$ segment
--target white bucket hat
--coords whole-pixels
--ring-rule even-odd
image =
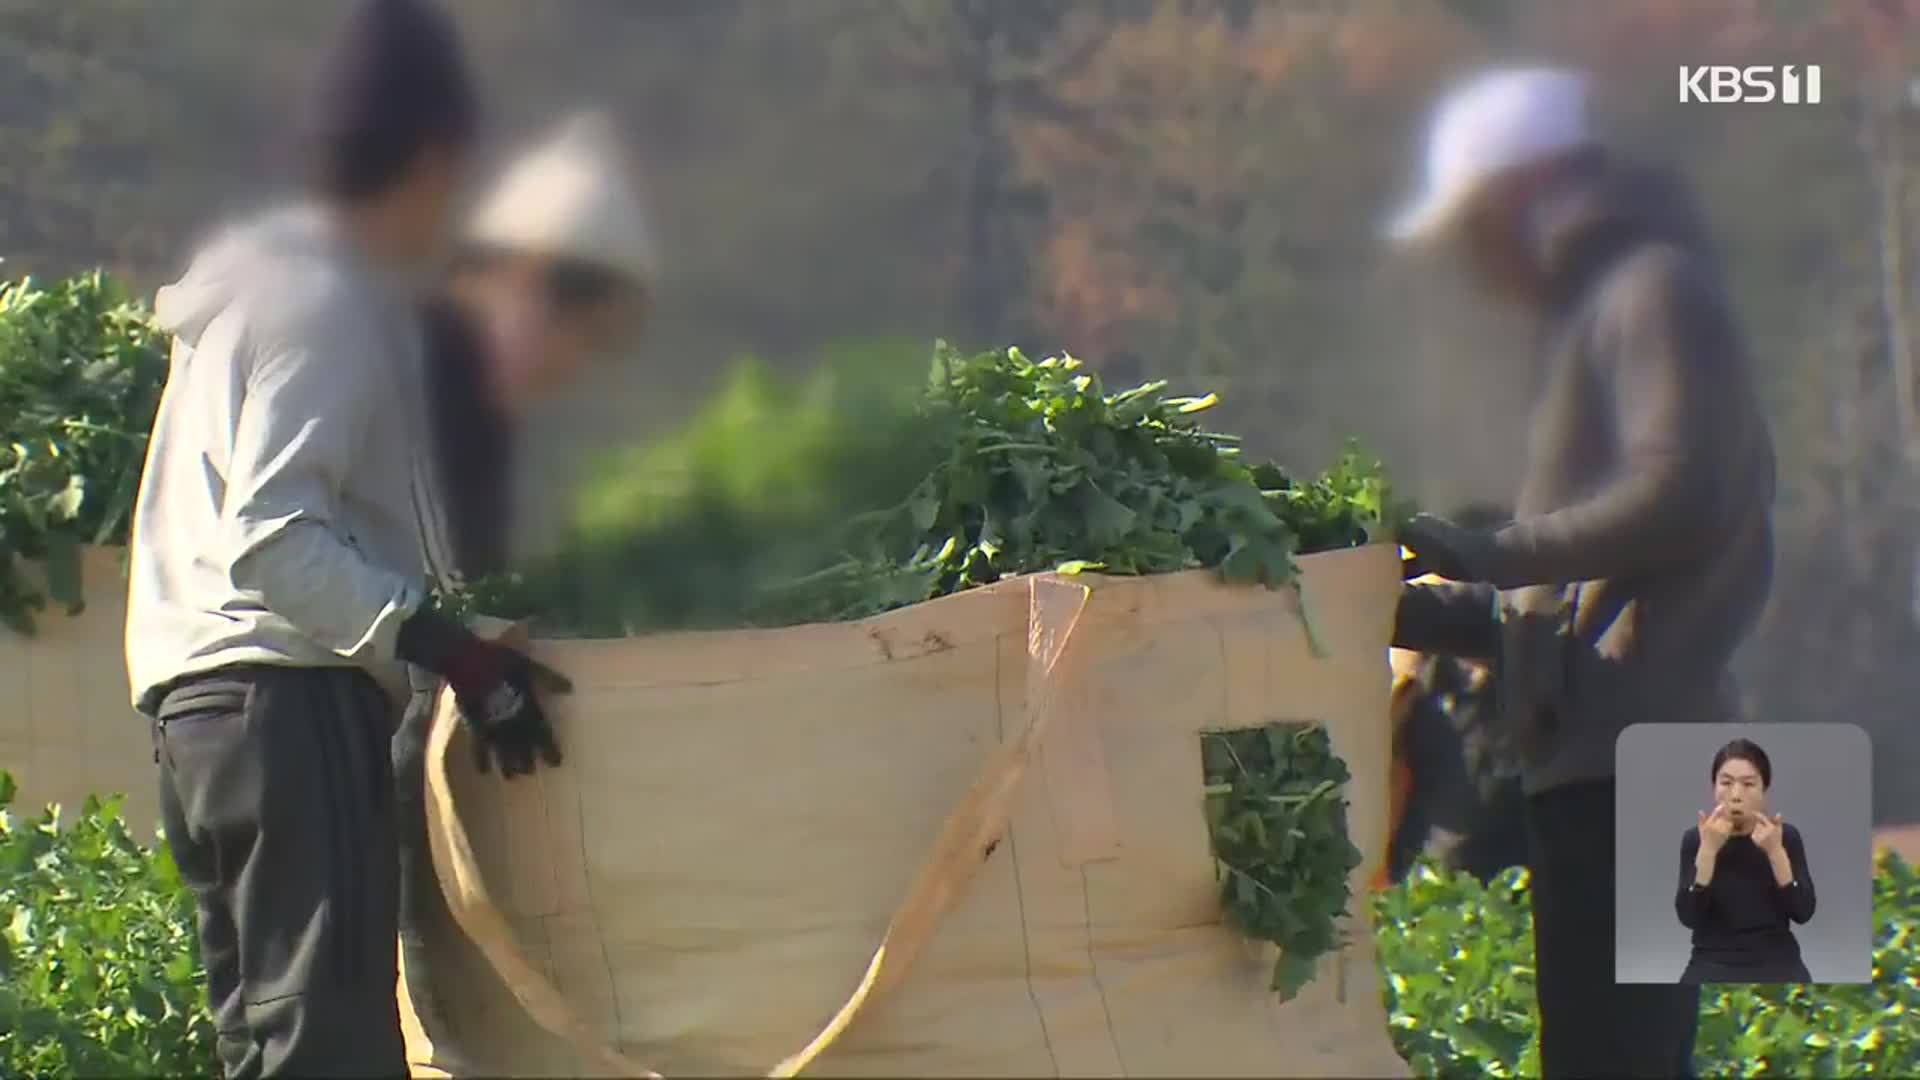
[[[640,286],[651,286],[658,270],[654,238],[630,161],[610,119],[604,113],[588,112],[572,117],[554,134],[512,162],[482,198],[468,228],[469,239],[486,245],[547,256],[575,259],[615,271]]]
[[[1589,81],[1583,74],[1567,69],[1534,67],[1501,69],[1479,74],[1447,94],[1433,112],[1426,143],[1424,190],[1387,224],[1390,239],[1408,244],[1421,242],[1447,231],[1463,207],[1488,180],[1504,172],[1591,144],[1594,138],[1587,111]]]

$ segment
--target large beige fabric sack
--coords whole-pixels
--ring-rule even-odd
[[[20,787],[12,810],[18,816],[36,815],[49,803],[59,803],[69,821],[89,795],[124,794],[123,813],[135,838],[151,843],[157,824],[157,777],[149,725],[131,706],[123,649],[126,586],[121,549],[85,548],[82,557],[84,611],[69,617],[61,604],[50,604],[35,616],[37,633],[29,638],[0,626],[0,768],[13,774]]]
[[[1312,655],[1290,592],[1220,586],[1205,572],[1144,579],[1039,576],[962,594],[862,622],[765,631],[535,644],[535,652],[573,677],[577,692],[555,703],[566,766],[509,783],[477,774],[445,700],[429,750],[429,814],[435,861],[456,922],[431,947],[438,1016],[409,1018],[411,1053],[422,1074],[591,1074],[935,1076],[1405,1076],[1390,1045],[1366,917],[1365,887],[1383,856],[1389,759],[1387,650],[1399,578],[1395,549],[1379,546],[1305,558],[1307,604],[1325,656]],[[1350,828],[1366,859],[1354,872],[1353,944],[1287,1005],[1268,992],[1272,955],[1222,926],[1203,807],[1199,730],[1320,719],[1352,770]]]

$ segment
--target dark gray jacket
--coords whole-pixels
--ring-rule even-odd
[[[1767,603],[1772,571],[1773,450],[1744,347],[1698,217],[1679,182],[1652,171],[1609,160],[1541,211],[1538,235],[1551,280],[1523,482],[1511,525],[1498,532],[1489,585],[1408,585],[1401,601],[1396,646],[1483,659],[1495,665],[1500,716],[1520,749],[1527,792],[1614,775],[1614,739],[1629,723],[1731,720],[1737,708],[1728,664]]]

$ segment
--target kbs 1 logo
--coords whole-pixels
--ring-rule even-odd
[[[1817,65],[1760,65],[1756,66],[1682,66],[1679,70],[1679,99],[1681,103],[1755,103],[1818,104],[1821,99],[1821,68]]]

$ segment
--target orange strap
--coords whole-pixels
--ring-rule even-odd
[[[1420,685],[1413,677],[1412,654],[1395,655],[1395,682],[1390,707],[1390,721],[1392,732],[1392,753],[1389,777],[1389,809],[1382,851],[1388,852],[1405,816],[1412,786],[1412,771],[1400,736],[1403,727],[1420,693]],[[1383,857],[1370,887],[1376,892],[1391,886],[1389,860]]]
[[[1391,849],[1392,840],[1403,821],[1412,784],[1412,770],[1396,751],[1391,767],[1390,784],[1390,800],[1386,841],[1382,848],[1383,852]],[[1391,884],[1388,861],[1383,857],[1371,887],[1377,891],[1387,889]]]
[[[958,807],[945,820],[919,872],[893,916],[858,985],[825,1027],[804,1047],[763,1074],[772,1078],[795,1078],[842,1035],[864,1009],[899,985],[926,943],[1007,834],[1031,764],[1040,757],[1052,719],[1062,711],[1057,668],[1092,594],[1086,585],[1049,573],[1028,578],[1027,728],[995,749]],[[450,694],[441,694],[426,755],[427,825],[433,864],[454,921],[537,1024],[577,1050],[584,1063],[614,1077],[660,1077],[604,1040],[607,1034],[582,1021],[559,990],[527,956],[508,919],[492,899],[452,792],[447,762],[453,738],[460,729]],[[514,645],[525,645],[525,627],[515,626],[494,635]]]

